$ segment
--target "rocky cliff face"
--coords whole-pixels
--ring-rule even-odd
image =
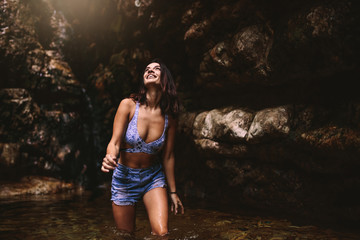
[[[1,148],[3,165],[20,164],[36,162],[43,166],[57,166],[67,175],[71,169],[77,169],[73,175],[79,175],[84,165],[91,166],[84,149],[92,145],[93,156],[100,161],[111,133],[112,120],[119,101],[136,90],[143,67],[152,58],[161,56],[175,76],[184,113],[180,116],[177,146],[177,186],[185,195],[225,201],[270,209],[309,213],[331,214],[341,219],[356,221],[359,215],[359,187],[360,101],[356,86],[359,76],[360,30],[359,7],[357,2],[352,0],[296,1],[231,0],[221,1],[106,0],[99,3],[92,1],[77,2],[49,0],[35,6],[35,1],[8,1],[2,5],[1,64],[2,73],[1,92]],[[65,162],[78,166],[69,169]]]
[[[90,116],[88,111],[90,106],[84,90],[74,75],[70,66],[66,61],[62,50],[69,37],[68,33],[71,29],[63,15],[55,10],[49,2],[27,1],[4,1],[1,5],[2,32],[0,36],[1,45],[0,49],[1,55],[0,66],[1,70],[0,109],[1,122],[0,126],[1,180],[18,179],[27,174],[53,175],[66,180],[78,178],[84,172],[91,161],[88,148],[91,141],[90,121],[84,120]]]

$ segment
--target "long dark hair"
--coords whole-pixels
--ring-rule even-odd
[[[170,71],[166,66],[160,59],[156,58],[147,64],[158,63],[160,66],[161,74],[160,79],[162,90],[162,96],[160,102],[160,107],[163,114],[169,114],[173,116],[173,117],[177,117],[179,110],[179,102],[177,94],[176,87],[175,83]],[[144,83],[143,77],[145,70],[141,76],[141,80],[140,83],[139,92],[135,94],[131,94],[130,97],[136,101],[138,101],[142,104],[146,104],[146,89]]]

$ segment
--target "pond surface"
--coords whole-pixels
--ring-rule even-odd
[[[65,194],[49,196],[31,196],[8,199],[0,199],[0,239],[4,240],[23,239],[45,240],[86,239],[115,239],[124,240],[130,238],[118,232],[114,225],[108,190],[96,195],[87,194],[75,195]],[[186,209],[185,215],[170,215],[170,234],[164,238],[158,238],[150,235],[150,229],[145,210],[141,203],[137,208],[137,215],[135,236],[129,239],[178,239],[231,240],[252,239],[261,240],[270,239],[274,240],[289,239],[297,240],[308,239],[353,239],[360,240],[360,235],[353,233],[343,232],[312,226],[296,226],[287,220],[273,217],[263,217],[252,214],[243,214],[239,211],[234,212],[213,210],[217,208],[197,204],[189,200],[184,202]]]

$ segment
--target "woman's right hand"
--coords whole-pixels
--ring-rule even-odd
[[[105,172],[109,172],[110,170],[114,170],[117,166],[116,157],[109,154],[106,154],[106,155],[103,159],[101,170],[101,171]]]

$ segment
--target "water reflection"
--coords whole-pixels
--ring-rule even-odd
[[[140,204],[137,208],[136,229],[135,236],[127,236],[117,231],[114,225],[108,191],[99,195],[84,194],[75,196],[67,194],[52,196],[42,196],[22,197],[0,200],[0,239],[52,239],[56,240],[69,239],[142,239],[146,240],[161,239],[176,239],[180,240],[191,239],[226,239],[230,240],[253,239],[344,239],[360,239],[360,235],[338,232],[328,229],[323,229],[312,226],[294,226],[289,221],[282,219],[253,216],[219,211],[209,208],[202,208],[188,201],[186,205],[188,206],[184,215],[170,216],[170,235],[161,238],[150,235],[150,228],[144,206]]]

